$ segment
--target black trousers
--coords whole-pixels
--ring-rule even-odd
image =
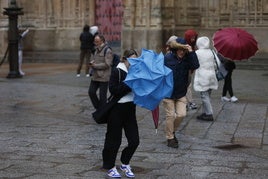
[[[88,94],[95,109],[97,109],[103,105],[106,104],[107,100],[108,83],[108,82],[91,81],[88,92]],[[97,95],[97,90],[99,89],[99,99]]]
[[[222,96],[226,96],[228,91],[229,94],[231,98],[233,95],[232,80],[232,72],[228,72],[224,80],[224,84],[222,94]]]
[[[114,167],[118,151],[120,147],[122,140],[122,135],[123,129],[127,139],[128,145],[122,150],[120,161],[121,159],[122,164],[129,164],[130,161],[139,144],[139,135],[137,122],[136,117],[136,106],[131,101],[126,103],[117,103],[112,110],[108,119],[106,136],[104,146],[102,153],[103,159],[103,168],[110,169]]]
[[[86,59],[86,63],[85,74],[89,74],[89,68],[90,68],[89,64],[91,56],[91,51],[88,49],[81,49],[80,53],[80,57],[79,62],[77,69],[77,74],[80,74],[82,66],[84,62],[85,57]]]

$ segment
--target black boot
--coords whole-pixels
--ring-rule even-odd
[[[207,115],[203,113],[204,114],[202,114],[199,116],[197,116],[197,119],[207,121],[213,121],[214,120],[213,115]]]
[[[178,144],[175,139],[175,138],[171,139],[168,139],[167,142],[167,146],[170,147],[174,148],[178,148]]]

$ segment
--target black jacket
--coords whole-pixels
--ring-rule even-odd
[[[110,93],[116,97],[120,98],[124,96],[133,90],[129,87],[123,82],[125,79],[127,75],[127,73],[121,69],[117,68],[114,68],[112,71],[110,78],[109,85],[109,89]]]
[[[88,49],[92,51],[94,48],[94,36],[89,32],[82,32],[80,35],[80,41],[81,43],[80,48],[81,50],[86,49]]]
[[[188,81],[189,70],[194,70],[198,68],[199,68],[199,61],[198,61],[196,53],[194,51],[185,55],[182,59],[178,59],[177,55],[174,53],[167,53],[164,58],[164,64],[172,70],[173,74],[173,90],[172,94],[170,98],[173,99],[179,99],[184,96],[185,96],[187,91]]]

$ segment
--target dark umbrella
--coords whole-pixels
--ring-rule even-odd
[[[159,121],[159,106],[158,106],[153,110],[152,111],[152,115],[155,127],[156,131],[157,134],[157,132]]]
[[[258,49],[257,41],[254,39],[253,35],[242,29],[238,28],[226,28],[218,30],[215,34],[214,33],[213,40],[214,46],[220,54],[221,54],[225,57],[234,60],[241,60],[251,58],[249,57],[254,56]]]

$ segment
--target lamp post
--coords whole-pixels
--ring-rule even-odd
[[[20,78],[23,76],[19,73],[18,62],[18,42],[19,38],[18,27],[18,15],[23,15],[23,13],[22,8],[17,7],[16,0],[10,0],[9,3],[9,7],[7,8],[3,8],[6,10],[2,13],[10,18],[9,19],[8,39],[9,53],[8,57],[9,63],[9,67],[10,71],[8,75],[7,74],[7,78]]]

